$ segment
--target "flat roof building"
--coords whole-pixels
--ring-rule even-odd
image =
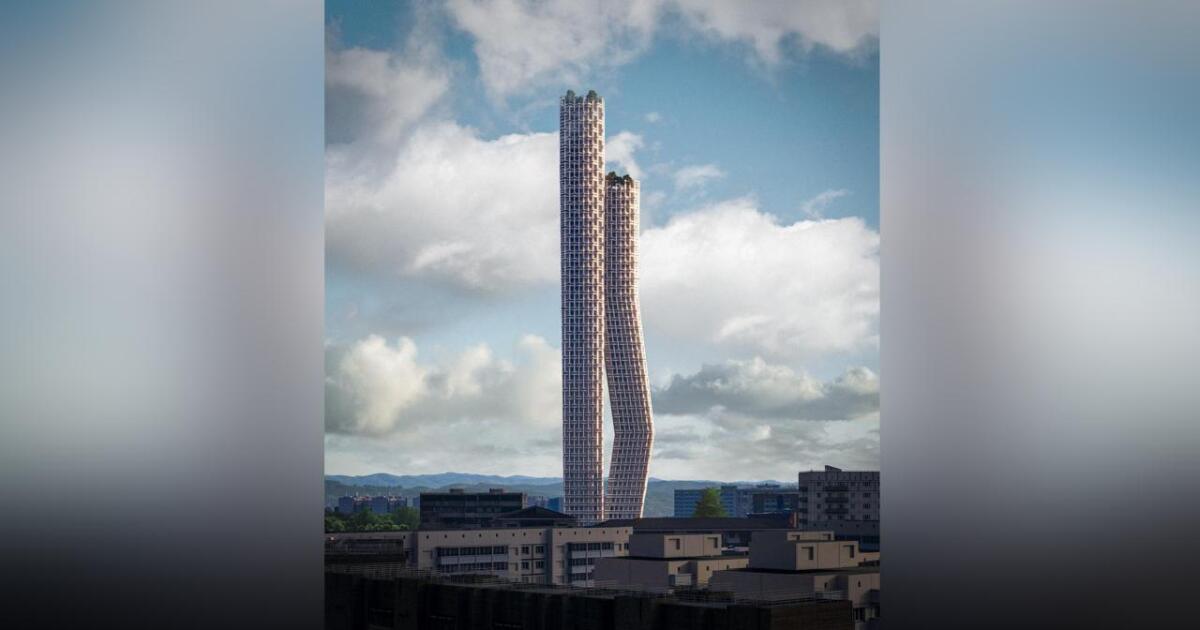
[[[629,553],[625,556],[600,559],[596,564],[594,579],[597,585],[610,585],[631,589],[665,593],[681,589],[703,588],[716,571],[748,567],[749,558],[744,554],[723,554],[720,533],[676,534],[646,533],[632,535],[629,540]]]
[[[517,492],[507,492],[500,488],[494,488],[486,492],[466,492],[460,489],[452,489],[447,492],[421,493],[420,508],[420,527],[425,528],[490,527],[497,516],[518,511],[525,507],[525,494]]]

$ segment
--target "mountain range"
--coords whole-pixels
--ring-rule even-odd
[[[436,474],[416,475],[395,475],[384,473],[357,476],[341,475],[326,475],[325,480],[325,505],[334,505],[338,497],[352,494],[375,495],[383,494],[410,497],[418,496],[422,492],[443,491],[453,487],[469,492],[485,492],[490,488],[501,487],[508,491],[523,492],[531,496],[562,496],[562,480],[558,477],[505,476],[449,472]],[[765,481],[745,481],[727,482],[708,480],[667,480],[650,478],[647,485],[647,494],[643,512],[645,517],[672,516],[674,508],[674,490],[679,489],[692,489],[718,486],[723,484],[754,485]],[[795,487],[795,481],[787,483],[769,480],[765,483],[774,483],[786,487]]]

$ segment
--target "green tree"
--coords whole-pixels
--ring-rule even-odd
[[[336,515],[332,514],[325,514],[325,532],[330,533],[336,533],[345,531],[345,524],[343,520]]]
[[[392,521],[399,529],[406,530],[415,530],[419,527],[420,517],[419,510],[411,507],[400,507],[393,511],[390,515]]]
[[[721,502],[720,492],[717,488],[706,488],[703,492],[693,512],[693,517],[724,517],[728,516]]]

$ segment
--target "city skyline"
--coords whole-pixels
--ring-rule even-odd
[[[471,472],[558,476],[562,467],[562,351],[558,189],[558,100],[568,87],[594,88],[617,106],[606,111],[604,171],[627,173],[639,183],[639,295],[655,439],[648,476],[664,479],[787,479],[797,470],[832,463],[854,469],[878,468],[878,59],[874,19],[858,20],[852,10],[824,24],[803,13],[735,24],[722,14],[671,2],[618,5],[549,2],[544,6],[479,2],[369,4],[333,1],[326,5],[326,473],[337,474]],[[614,436],[606,410],[602,453],[611,452]]]

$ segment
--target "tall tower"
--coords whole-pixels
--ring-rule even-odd
[[[602,99],[593,91],[581,98],[569,90],[560,102],[560,178],[563,422],[564,512],[575,516],[580,524],[591,524],[604,519],[603,488],[603,391],[605,320],[604,132],[604,107]]]
[[[638,269],[637,244],[639,232],[639,184],[629,175],[619,177],[612,171],[605,179],[605,287],[606,335],[605,356],[608,390],[614,424],[614,444],[606,495],[606,518],[617,519],[641,518],[653,436],[652,414],[637,287]]]

